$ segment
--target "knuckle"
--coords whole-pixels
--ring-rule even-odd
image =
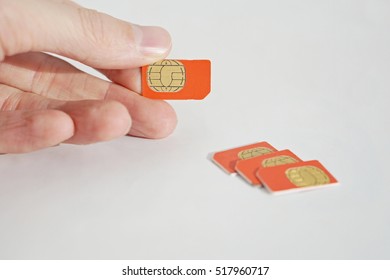
[[[6,44],[7,40],[6,37],[8,32],[9,26],[9,19],[7,15],[8,6],[6,5],[6,1],[2,0],[0,0],[0,8],[1,6],[0,13],[0,61],[4,60],[6,53],[6,48],[7,48]]]
[[[26,36],[26,28],[29,26],[25,19],[29,17],[24,11],[20,11],[19,3],[16,1],[4,0],[0,0],[0,62],[7,56],[11,56],[19,52],[26,52],[30,50],[31,44],[31,38],[28,36]]]
[[[105,15],[95,10],[83,8],[77,8],[81,26],[82,35],[92,43],[95,45],[99,45],[103,43],[107,39],[107,35],[105,29]]]
[[[22,91],[17,89],[9,88],[10,87],[0,85],[0,90],[3,94],[1,95],[0,102],[0,112],[17,110],[21,103],[22,97]]]
[[[40,95],[45,96],[53,95],[55,92],[55,86],[59,71],[61,67],[57,60],[50,56],[45,55],[41,55],[41,59],[35,66],[34,70],[34,74],[31,79],[31,84],[29,89],[30,91]]]

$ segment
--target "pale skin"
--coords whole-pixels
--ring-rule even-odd
[[[86,144],[109,140],[125,135],[149,138],[162,138],[171,134],[176,125],[176,115],[171,106],[164,101],[147,99],[139,95],[140,89],[140,67],[165,58],[171,49],[171,39],[167,31],[159,27],[144,27],[119,20],[102,13],[84,8],[71,1],[65,0],[0,0],[0,153],[25,153],[57,145],[61,143]],[[79,70],[63,60],[46,53],[46,51],[73,59],[97,69],[107,77],[110,81],[100,79]]]

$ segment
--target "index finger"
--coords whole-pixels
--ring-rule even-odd
[[[69,1],[29,0],[3,0],[0,12],[0,55],[0,62],[6,56],[11,56],[15,54],[33,51],[42,51],[51,52],[71,58],[93,67],[105,69],[124,69],[138,67],[165,58],[171,49],[171,39],[169,33],[161,27],[141,26],[126,22],[97,11],[84,8],[77,5],[69,5]]]

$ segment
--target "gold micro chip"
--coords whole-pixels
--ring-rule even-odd
[[[298,160],[290,156],[282,155],[283,156],[278,156],[269,158],[262,161],[261,165],[264,167],[271,167],[281,165],[294,163],[298,162]]]
[[[149,65],[147,69],[147,77],[146,77],[149,88],[155,92],[178,92],[184,88],[186,81],[186,73],[184,65],[180,61],[174,60],[163,60],[150,65]]]
[[[297,167],[286,169],[285,173],[289,181],[293,184],[298,187],[303,187],[320,185],[329,184],[330,180],[329,176],[322,170],[317,167],[308,165],[306,166]]]
[[[264,147],[255,147],[255,148],[244,150],[239,152],[237,156],[238,156],[239,159],[247,159],[274,152],[272,149]]]

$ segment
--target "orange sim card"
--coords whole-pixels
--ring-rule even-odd
[[[303,161],[301,159],[289,150],[283,150],[281,151],[277,151],[273,153],[260,156],[237,162],[235,168],[238,174],[242,176],[247,182],[255,186],[260,186],[262,185],[260,181],[256,176],[256,173],[259,168],[265,168],[277,166],[286,164],[290,164]]]
[[[229,174],[235,173],[235,168],[236,162],[240,160],[244,160],[255,157],[275,152],[277,150],[267,142],[257,142],[259,143],[252,144],[223,151],[214,153],[212,157],[213,162],[216,164]]]
[[[203,99],[209,94],[211,85],[211,62],[208,60],[163,60],[147,66],[142,67],[142,96],[154,99]]]
[[[267,189],[273,193],[283,193],[308,190],[321,187],[325,187],[337,183],[337,180],[332,175],[319,161],[314,160],[312,161],[300,162],[296,163],[266,168],[259,168],[256,174],[258,178]]]

